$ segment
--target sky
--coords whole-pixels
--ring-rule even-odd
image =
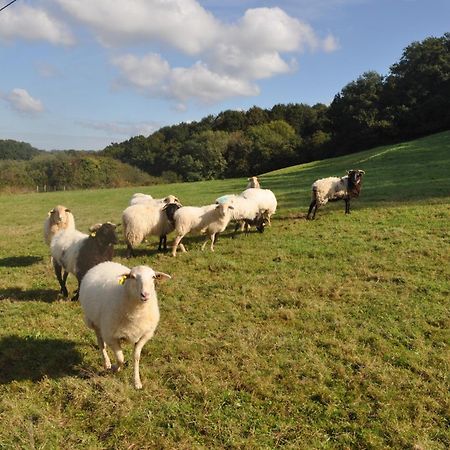
[[[37,148],[47,150],[71,149],[82,150],[99,150],[113,142],[121,142],[139,134],[146,136],[164,126],[200,120],[210,114],[215,115],[227,109],[247,110],[253,106],[269,109],[280,103],[329,104],[344,86],[371,69],[387,76],[391,65],[399,60],[405,47],[416,41],[450,32],[450,0],[121,0],[18,0],[0,12],[0,138],[27,142]],[[0,0],[0,8],[7,5],[12,0]]]

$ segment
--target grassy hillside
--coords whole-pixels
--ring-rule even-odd
[[[59,203],[72,207],[80,230],[97,221],[118,220],[134,189],[125,189],[0,196],[3,210],[0,220],[0,448],[86,449],[299,448],[384,448],[446,449],[450,447],[449,362],[450,224],[450,132],[410,142],[273,172],[262,177],[263,186],[273,189],[279,200],[279,211],[264,236],[256,233],[231,239],[227,232],[218,241],[215,253],[201,252],[199,238],[186,239],[189,252],[176,258],[155,252],[156,238],[141,247],[136,258],[125,261],[123,242],[117,248],[117,261],[130,265],[147,264],[174,277],[159,290],[161,320],[155,336],[144,348],[141,361],[142,391],[133,390],[131,366],[115,376],[102,370],[94,335],[84,324],[79,304],[58,300],[57,284],[42,237],[42,224],[48,210]],[[305,221],[311,182],[320,177],[343,174],[349,167],[366,170],[361,198],[353,202],[353,214],[345,217],[343,203],[330,204],[318,211],[316,221]],[[206,204],[225,193],[242,191],[246,180],[238,179],[141,188],[155,196],[175,193],[184,204]],[[132,350],[128,345],[125,353],[128,360]]]

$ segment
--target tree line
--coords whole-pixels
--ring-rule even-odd
[[[45,152],[35,149],[28,144],[8,140],[0,141],[0,189],[10,186],[32,189],[36,186],[83,188],[152,184],[160,182],[190,181],[256,175],[283,167],[350,153],[371,147],[414,138],[450,129],[450,32],[440,37],[430,37],[420,42],[414,42],[405,48],[399,61],[392,65],[387,76],[373,71],[366,72],[343,88],[334,98],[330,105],[278,104],[267,110],[255,106],[246,111],[226,110],[214,116],[210,115],[199,121],[164,127],[147,137],[137,136],[120,143],[113,143],[99,152]]]

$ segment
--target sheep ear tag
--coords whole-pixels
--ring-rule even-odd
[[[118,282],[119,285],[123,285],[128,277],[127,275],[121,275],[123,276],[119,277]]]
[[[95,232],[91,232],[90,235],[91,237],[95,237],[96,236],[96,232],[94,231]]]

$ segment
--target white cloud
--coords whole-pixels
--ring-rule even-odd
[[[33,41],[40,40],[47,41],[53,44],[70,45],[75,42],[74,38],[66,25],[42,9],[36,8],[26,5],[14,5],[14,7],[6,8],[2,13],[0,29],[0,39],[9,40],[19,38]]]
[[[206,10],[195,0],[129,0],[125,1],[103,0],[57,0],[64,10],[81,22],[91,27],[101,42],[107,45],[116,45],[121,43],[140,42],[145,41],[150,42],[156,40],[166,43],[188,54],[197,54],[209,46],[211,41],[214,40],[220,25],[213,15]]]
[[[200,0],[129,0],[125,2],[116,0],[55,0],[64,12],[90,29],[102,44],[116,50],[136,43],[149,49],[148,55],[139,57],[130,53],[112,58],[111,63],[119,68],[121,76],[117,85],[129,85],[148,95],[173,99],[182,103],[177,108],[185,108],[187,99],[195,99],[205,103],[217,102],[233,96],[252,96],[260,94],[255,81],[293,72],[298,68],[296,55],[307,50],[331,52],[337,49],[338,43],[332,34],[321,39],[309,24],[289,15],[279,7],[262,7],[249,9],[237,20],[231,23],[224,23],[202,6]],[[155,49],[161,50],[165,45],[187,56],[184,67],[173,67],[157,53],[150,53]],[[188,62],[193,55],[198,62]]]
[[[151,134],[155,131],[160,128],[160,124],[153,122],[140,122],[136,123],[126,122],[80,122],[80,125],[86,128],[104,131],[109,135],[131,136],[142,135],[146,136]]]
[[[182,111],[185,106],[184,102],[193,99],[206,103],[211,103],[235,96],[251,96],[256,95],[260,92],[256,85],[244,79],[235,78],[225,74],[221,74],[211,71],[204,63],[198,62],[188,68],[170,68],[169,64],[158,55],[152,54],[140,58],[130,55],[114,58],[113,62],[121,71],[122,76],[120,84],[126,83],[144,93],[148,95],[173,99],[183,103],[178,104],[177,109]]]
[[[44,111],[43,105],[41,101],[32,97],[25,89],[15,88],[8,94],[2,96],[5,101],[15,110],[21,113],[34,114],[40,113]]]
[[[122,82],[128,83],[135,87],[149,91],[155,89],[159,89],[170,74],[171,70],[167,61],[163,60],[161,56],[153,53],[140,58],[130,54],[124,55],[119,57],[113,58],[112,62],[121,69],[123,76]]]

